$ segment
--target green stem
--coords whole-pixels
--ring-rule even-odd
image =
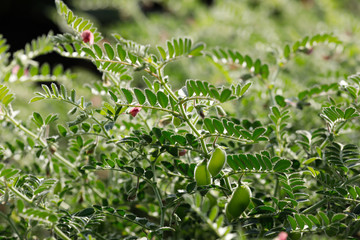
[[[174,208],[170,217],[169,224],[171,226],[173,219],[173,217],[176,212],[176,211],[182,202],[182,200],[180,199]]]
[[[226,177],[224,173],[224,179],[226,187],[232,192],[232,188],[228,178],[227,175]]]
[[[225,177],[229,177],[233,175],[242,174],[258,174],[256,173],[262,174],[266,173],[267,174],[276,174],[275,172],[266,170],[262,171],[252,170],[244,170],[240,171],[237,171],[231,172],[223,176]]]
[[[357,203],[360,203],[360,200],[348,198],[338,197],[336,197],[335,196],[331,198],[336,199],[337,199],[341,201],[345,201],[343,200]]]
[[[18,128],[36,140],[44,147],[48,146],[47,145],[45,141],[43,140],[37,135],[22,125],[17,121],[6,113],[5,116],[8,120],[9,120]]]
[[[192,97],[187,97],[183,99],[180,102],[179,100],[179,104],[182,104],[188,101],[197,100],[203,100],[214,101],[215,103],[211,105],[214,106],[218,104],[218,101],[217,100],[210,97],[204,96],[194,96]]]
[[[54,230],[57,235],[64,240],[72,240],[67,236],[66,235],[66,234],[60,230],[57,226],[54,226]]]
[[[270,84],[271,87],[267,86],[270,99],[272,105],[276,105],[276,103],[273,95],[273,91],[275,83],[276,80],[279,73],[280,69],[279,65],[277,65],[276,69],[271,79],[268,83],[270,82],[271,86]]]
[[[224,69],[223,65],[220,64],[215,61],[211,58],[207,58],[209,59],[211,63],[213,63],[224,76],[228,83],[231,83],[229,84],[233,83],[233,79],[231,77],[229,73],[229,71],[228,71],[225,69]]]
[[[94,136],[99,137],[106,138],[108,137],[102,134],[89,132],[80,132],[82,133],[78,133],[74,134],[76,133],[68,134],[64,137],[67,138],[68,138],[80,136]]]
[[[16,195],[20,198],[29,203],[30,204],[31,204],[34,202],[26,196],[20,192],[15,188],[9,184],[8,183],[8,188]]]
[[[197,149],[192,148],[194,147],[184,146],[173,144],[162,144],[163,147],[172,147],[176,148],[175,147],[179,149],[183,149],[190,150],[194,152],[202,153],[202,151]],[[150,146],[152,146],[151,144]]]
[[[18,128],[39,142],[39,143],[42,147],[47,148],[48,146],[48,144],[38,136],[34,133],[28,129],[6,113],[5,116],[11,122]],[[53,155],[65,165],[69,168],[74,170],[75,174],[78,176],[80,176],[80,174],[77,170],[76,166],[74,165],[62,156],[57,152],[56,151]]]
[[[213,137],[218,137],[225,138],[240,142],[243,144],[254,144],[255,142],[244,139],[242,139],[235,137],[223,134],[214,133],[212,134],[205,134],[200,137],[200,139],[203,139]]]
[[[24,239],[19,232],[11,218],[4,214],[4,213],[0,211],[0,216],[8,221],[8,222],[10,226],[13,230],[18,236],[18,238],[22,240],[23,239]]]
[[[281,157],[284,150],[283,146],[283,142],[281,138],[280,131],[280,123],[281,119],[278,119],[278,122],[276,124],[276,137],[278,142],[280,153],[279,151],[279,156]]]
[[[120,91],[120,87],[118,82],[113,76],[111,73],[106,73],[106,75],[113,83]]]
[[[94,120],[100,127],[108,139],[111,139],[110,135],[109,135],[103,125],[104,124],[102,124],[95,118],[91,115],[90,114],[90,118]]]
[[[97,238],[103,240],[107,240],[105,238],[98,233],[96,232],[92,232],[92,234],[94,234]]]
[[[275,187],[274,190],[273,197],[277,198],[279,186],[279,180],[277,176],[276,177]],[[275,202],[273,202],[273,207],[275,204]]]
[[[173,98],[176,102],[178,98],[177,97],[175,94],[164,80],[163,81],[162,74],[162,66],[161,66],[156,70],[158,70],[158,74],[157,77],[162,85],[171,97],[173,97]]]
[[[355,175],[357,176],[354,176],[347,180],[343,185],[345,186],[353,182],[358,182],[360,179],[360,175]]]
[[[329,140],[327,137],[322,144],[321,144],[319,148],[322,150],[325,148],[329,141]]]
[[[210,220],[208,216],[204,215],[204,213],[197,207],[196,206],[193,210],[203,219],[214,232],[216,235],[216,239],[218,239],[222,236],[221,235],[218,231],[215,226],[217,225],[215,224],[211,221]]]
[[[209,154],[206,144],[204,140],[201,135],[197,129],[192,123],[186,114],[183,104],[180,104],[180,109],[183,116],[183,118],[187,123],[195,134],[199,139],[203,150],[206,156],[210,155]]]
[[[152,230],[150,228],[145,225],[143,225],[136,221],[129,218],[124,217],[120,215],[111,213],[104,213],[107,215],[116,217],[122,219],[126,220],[135,224],[144,228],[148,230]]]
[[[159,203],[160,211],[160,227],[164,227],[165,213],[165,209],[163,204],[161,195],[157,186],[156,173],[155,164],[156,166],[157,157],[151,164],[153,175],[153,182],[151,185],[153,189],[157,199]]]
[[[176,116],[179,115],[178,112],[173,111],[168,109],[158,107],[150,106],[146,106],[138,104],[131,104],[115,103],[119,106],[132,107],[137,107],[146,109],[150,109],[155,110],[167,112],[172,114]]]
[[[190,127],[195,134],[200,140],[202,148],[206,156],[210,155],[209,154],[204,139],[200,138],[201,136],[201,135],[197,129],[193,124],[186,114],[186,112],[182,103],[179,103],[178,99],[174,92],[171,89],[167,83],[163,80],[162,75],[162,69],[164,65],[161,65],[157,68],[158,72],[158,78],[160,81],[162,85],[171,97],[176,101],[178,101],[181,113],[183,117],[186,122]]]
[[[143,122],[145,126],[149,132],[152,130],[148,123],[146,118],[143,118],[145,117],[141,114],[139,114],[139,116]]]
[[[177,56],[172,58],[171,58],[164,61],[157,67],[160,69],[161,69],[167,65],[169,63],[179,59],[184,58],[184,56]]]
[[[325,198],[315,204],[306,209],[301,212],[303,214],[311,213],[311,212],[316,210],[318,208],[327,203],[328,200]]]
[[[80,176],[80,174],[77,169],[75,165],[74,165],[70,162],[57,152],[56,151],[53,155],[65,165],[69,168],[74,170],[74,171],[76,175],[76,176]]]
[[[98,59],[95,61],[103,62],[116,63],[129,66],[136,68],[140,67],[142,66],[136,65],[132,63],[122,61],[108,60],[102,59]],[[151,71],[150,69],[146,68],[144,69],[142,69],[146,72],[159,79],[159,76],[152,72]],[[93,62],[93,59],[89,59],[92,60]]]
[[[336,136],[341,129],[347,122],[348,121],[343,121],[345,122],[341,122],[334,131],[334,133]]]

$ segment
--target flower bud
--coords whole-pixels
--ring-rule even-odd
[[[89,43],[90,45],[94,44],[94,37],[93,33],[89,30],[86,30],[82,32],[81,36],[83,40],[84,43]]]
[[[179,155],[180,156],[184,156],[187,152],[187,150],[186,149],[183,149],[179,150],[178,156]]]
[[[287,232],[280,232],[277,237],[277,238],[274,239],[276,240],[287,240],[288,234]]]
[[[136,107],[132,108],[129,112],[129,114],[133,116],[133,117],[137,117],[136,116],[139,112],[141,109],[140,107]]]
[[[12,74],[16,75],[20,69],[20,66],[19,65],[15,65],[12,69]]]

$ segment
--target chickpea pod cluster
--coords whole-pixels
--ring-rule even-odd
[[[214,177],[220,173],[224,166],[226,162],[226,153],[224,149],[220,147],[216,147],[211,156],[209,161],[204,160],[197,165],[195,169],[195,179],[198,186],[203,186],[211,184],[211,176]],[[247,185],[243,185],[239,184],[239,185],[234,191],[230,199],[225,208],[226,215],[229,221],[239,218],[241,214],[245,211],[249,204],[250,200],[252,194],[250,189]]]
[[[213,152],[209,161],[208,162],[205,160],[201,162],[196,166],[195,171],[195,179],[197,183],[198,186],[208,185],[211,184],[211,176],[214,177],[218,175],[223,168],[225,164],[226,160],[226,153],[224,149],[220,147],[217,147]]]

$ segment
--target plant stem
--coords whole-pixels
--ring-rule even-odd
[[[153,173],[153,182],[151,185],[153,189],[157,199],[159,203],[160,211],[160,227],[164,227],[165,213],[165,209],[163,204],[161,195],[157,186],[156,175],[156,171],[155,167],[158,156],[152,163],[151,161],[151,165]]]
[[[168,109],[158,107],[150,106],[146,106],[138,104],[131,104],[115,103],[119,106],[133,107],[137,107],[147,109],[151,109],[155,110],[162,111],[170,113],[174,115],[178,115],[178,112],[173,111]]]
[[[221,235],[218,231],[214,226],[213,222],[211,222],[209,218],[207,217],[209,216],[205,216],[203,212],[197,207],[195,207],[194,210],[207,224],[214,232],[216,235],[216,239],[219,239]]]
[[[224,179],[226,187],[232,192],[232,188],[228,178],[224,173]]]
[[[26,196],[20,192],[15,188],[9,184],[8,183],[8,188],[16,195],[20,198],[27,202],[31,204],[34,202]]]
[[[11,218],[4,214],[4,213],[0,211],[0,216],[8,221],[8,222],[10,226],[17,235],[18,235],[19,239],[22,239],[20,240],[24,239],[19,232]]]
[[[162,66],[157,69],[158,71],[158,76],[157,74],[158,78],[162,85],[171,97],[173,97],[173,98],[176,102],[178,98],[177,97],[173,91],[171,89],[167,83],[163,80],[162,75]]]
[[[226,177],[227,177],[238,174],[254,174],[258,173],[262,174],[266,173],[267,174],[276,174],[276,172],[266,170],[260,171],[262,170],[243,170],[239,171],[230,172],[227,174],[223,176]]]
[[[18,128],[33,138],[39,142],[39,144],[45,148],[49,147],[48,146],[48,144],[38,136],[34,133],[28,129],[6,113],[5,116],[11,122]],[[56,151],[53,155],[65,165],[69,168],[74,170],[74,173],[78,176],[80,176],[80,174],[77,170],[76,166],[74,165],[62,156],[57,152]]]
[[[183,104],[180,104],[179,106],[184,119],[193,131],[197,137],[199,137],[200,142],[203,150],[206,156],[210,155],[209,154],[206,144],[204,140],[201,135],[197,129],[192,123],[186,114],[186,112],[184,108]]]
[[[274,197],[276,198],[278,194],[279,184],[279,180],[277,176],[275,176],[276,180],[275,185],[273,196]],[[273,207],[275,203],[276,202],[273,202]]]
[[[301,212],[302,214],[306,214],[311,212],[315,210],[326,203],[328,200],[325,198],[315,204],[306,209]]]
[[[109,135],[103,125],[104,124],[102,124],[95,118],[91,115],[90,114],[90,118],[94,120],[100,127],[108,139],[111,139],[110,135]]]
[[[5,116],[8,120],[9,120],[18,128],[36,140],[39,141],[40,145],[42,145],[44,147],[48,146],[47,145],[45,141],[44,141],[37,135],[22,125],[13,118],[6,113]]]
[[[284,150],[283,146],[283,142],[281,138],[280,131],[280,124],[281,118],[279,118],[276,124],[276,137],[278,142],[279,148],[279,156],[281,157]]]
[[[178,101],[179,106],[182,116],[186,122],[190,127],[195,134],[200,140],[203,151],[207,157],[209,154],[209,153],[207,149],[206,144],[203,138],[201,138],[201,135],[197,129],[193,124],[186,114],[186,112],[184,108],[183,103],[179,102],[177,97],[175,94],[164,80],[163,80],[161,72],[163,67],[163,65],[162,65],[157,69],[158,71],[158,78],[165,89],[172,98],[176,101]]]
[[[66,235],[66,234],[60,230],[57,226],[54,226],[54,230],[57,235],[64,240],[72,240],[67,236]]]
[[[243,144],[254,144],[255,142],[247,140],[248,139],[243,139],[227,135],[223,134],[215,133],[212,134],[208,133],[209,134],[205,134],[200,137],[200,139],[203,139],[213,137],[218,137],[225,138],[240,142]]]
[[[355,175],[357,176],[354,176],[347,180],[343,185],[345,185],[345,186],[353,182],[355,182],[359,181],[360,177],[360,175]]]
[[[322,151],[323,150],[329,142],[328,136],[324,141],[319,147]]]
[[[214,106],[218,104],[218,101],[216,101],[215,102],[213,98],[205,96],[193,96],[191,97],[187,97],[183,99],[180,102],[179,100],[179,104],[182,104],[188,101],[197,100],[202,100],[214,101],[214,102],[215,103],[211,106]]]
[[[103,59],[98,59],[95,61],[103,62],[116,63],[129,66],[136,68],[141,67],[141,66],[136,65],[132,63],[121,61],[110,60],[106,59],[107,60]],[[144,69],[142,69],[146,72],[157,78],[159,78],[159,76],[154,73],[149,70],[151,69],[146,68]],[[93,59],[89,59],[92,60],[93,62]]]

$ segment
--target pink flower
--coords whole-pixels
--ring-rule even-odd
[[[187,152],[187,150],[185,149],[181,149],[183,150],[179,150],[179,156],[184,156]]]
[[[140,107],[135,107],[133,108],[129,111],[129,115],[130,113],[133,117],[137,117],[136,116],[139,112],[141,109]]]
[[[12,74],[16,75],[16,73],[17,75],[20,69],[20,66],[19,65],[15,65],[12,69]],[[27,69],[26,69],[23,71],[23,75],[26,76],[30,75],[29,74],[29,70]]]
[[[277,238],[274,239],[278,240],[287,240],[288,234],[287,232],[280,232],[277,237]]]
[[[81,36],[83,40],[84,43],[89,43],[90,45],[94,44],[94,37],[93,33],[89,30],[86,30],[82,32]]]
[[[19,65],[15,65],[12,69],[12,74],[16,75],[18,72],[20,68],[20,66]]]

